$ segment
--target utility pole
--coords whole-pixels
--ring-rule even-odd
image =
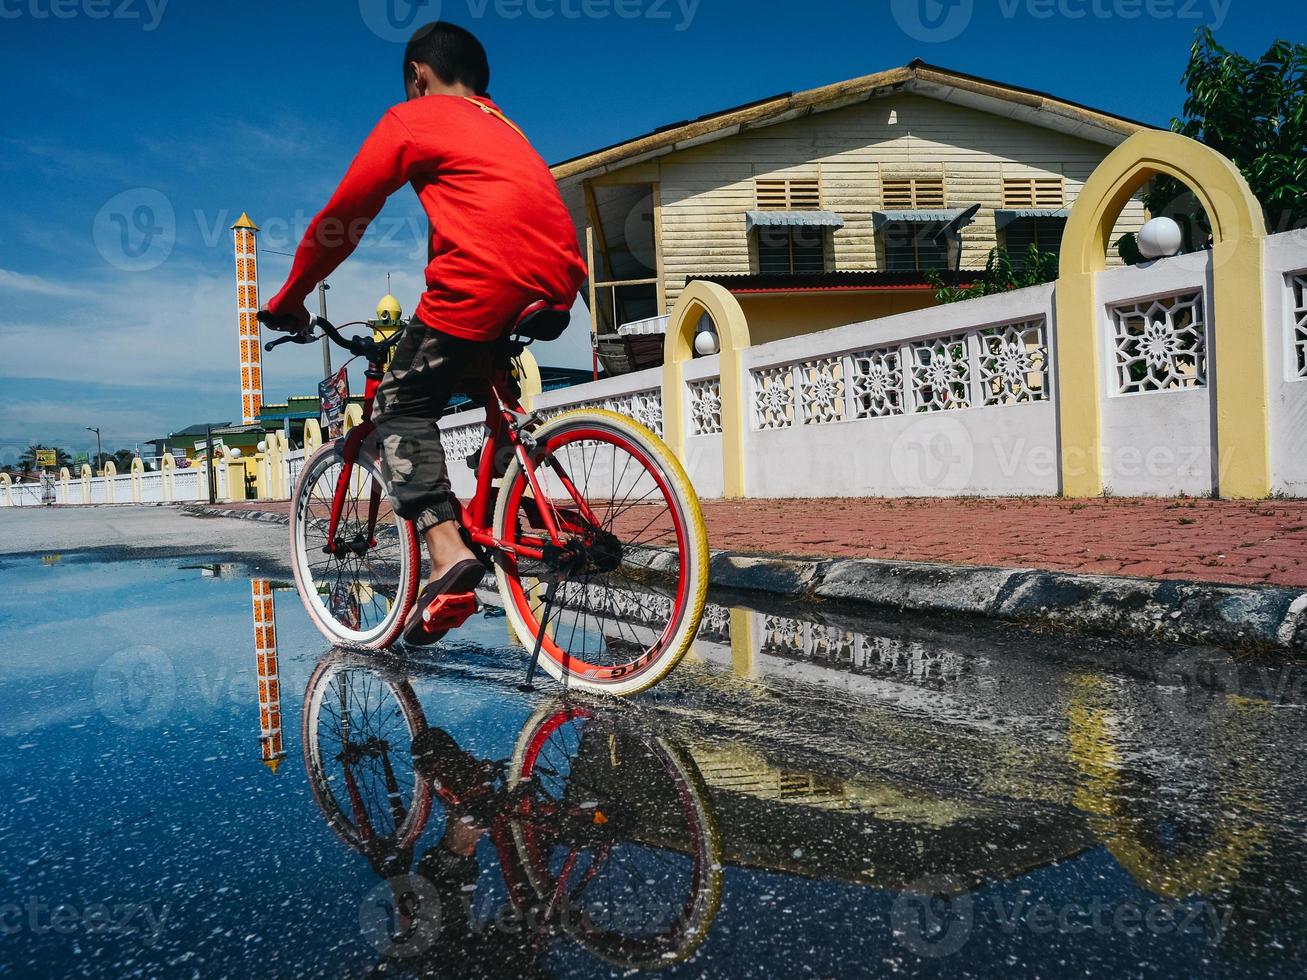
[[[208,482],[208,491],[209,501],[211,505],[216,503],[216,466],[214,458],[214,448],[211,427],[206,425],[206,466]]]
[[[332,372],[331,364],[330,341],[324,332],[321,342],[322,348],[324,379],[330,377]],[[327,320],[327,313],[326,292],[331,288],[326,281],[318,283],[319,314],[322,319]]]
[[[96,467],[103,467],[102,459],[103,455],[101,441],[101,430],[97,427],[85,427],[87,431],[93,431],[96,435],[97,440]]]

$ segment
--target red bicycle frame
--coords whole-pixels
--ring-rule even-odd
[[[531,524],[547,533],[546,541],[508,543],[494,536],[491,528],[495,499],[496,462],[505,446],[512,448],[537,502],[549,500],[543,491],[531,452],[535,442],[522,436],[523,429],[535,420],[519,404],[516,382],[508,368],[498,370],[484,389],[487,435],[478,463],[475,493],[468,508],[458,505],[459,520],[472,542],[482,547],[533,560],[544,560],[546,546],[564,548],[566,534],[579,534],[599,524],[590,507],[560,464],[551,457],[547,461],[576,506],[576,511],[551,504],[542,508],[538,503],[528,511]],[[333,496],[327,540],[334,544],[354,468],[365,443],[374,433],[373,408],[385,365],[371,360],[366,371],[362,422],[346,434],[342,450],[342,468]],[[368,510],[367,547],[374,547],[377,521],[382,497],[382,487],[374,480]]]

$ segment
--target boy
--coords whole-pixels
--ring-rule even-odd
[[[390,194],[410,182],[429,217],[432,233],[425,291],[413,321],[399,342],[375,405],[382,467],[397,514],[414,523],[429,547],[431,574],[408,625],[439,595],[471,591],[485,571],[461,539],[437,423],[456,385],[465,379],[489,376],[494,348],[525,308],[539,300],[570,307],[586,274],[572,223],[547,165],[487,95],[490,74],[486,53],[472,33],[449,23],[435,22],[415,32],[403,56],[407,101],[389,109],[363,146],[329,203],[310,225],[298,249],[288,282],[268,304],[272,329],[303,331],[310,322],[304,299],[352,252]]]

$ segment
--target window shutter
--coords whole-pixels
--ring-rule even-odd
[[[1058,209],[1065,206],[1064,180],[1056,178],[1005,178],[1003,184],[1003,200],[1005,209]]]
[[[820,187],[818,178],[796,178],[792,179],[755,179],[757,205],[760,210],[820,210]]]
[[[945,192],[944,179],[940,177],[922,177],[918,178],[885,178],[882,183],[882,197],[883,205],[886,210],[927,209],[941,209],[945,207]]]

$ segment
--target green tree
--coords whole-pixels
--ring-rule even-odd
[[[115,467],[120,474],[129,472],[132,463],[137,456],[132,450],[120,449],[112,454],[111,459],[114,463]]]
[[[1277,40],[1257,62],[1219,46],[1210,28],[1199,28],[1183,78],[1187,93],[1182,118],[1172,119],[1172,130],[1208,145],[1237,164],[1264,209],[1269,230],[1276,233],[1307,227],[1307,45]],[[1171,176],[1159,175],[1150,182],[1142,198],[1150,214],[1175,218],[1184,232],[1187,252],[1205,247],[1211,237],[1210,223],[1192,191]],[[1117,243],[1122,257],[1133,264],[1140,260],[1134,235],[1127,235]]]
[[[990,251],[980,281],[966,286],[950,285],[940,273],[932,271],[927,274],[927,281],[934,287],[936,300],[942,304],[951,303],[1054,281],[1058,276],[1059,259],[1056,254],[1043,252],[1031,243],[1020,266],[1014,266],[1005,247],[999,246]]]

